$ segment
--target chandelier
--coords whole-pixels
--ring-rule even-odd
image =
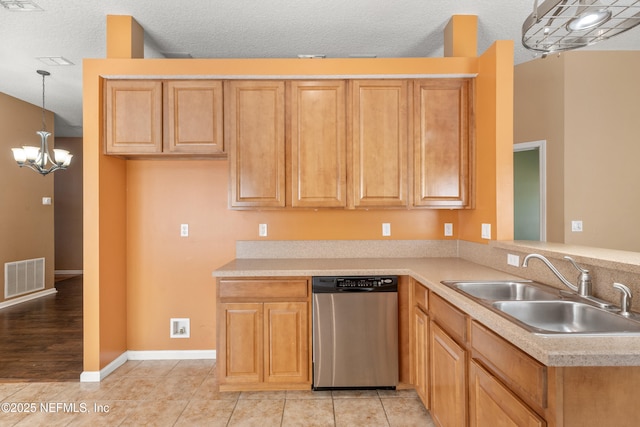
[[[44,176],[59,169],[63,170],[68,167],[73,156],[69,151],[60,149],[53,149],[53,157],[49,152],[47,140],[51,134],[46,131],[45,110],[45,77],[50,75],[49,71],[40,70],[36,72],[42,76],[42,130],[35,132],[40,136],[41,140],[40,147],[32,146],[24,146],[21,148],[12,148],[14,158],[19,167],[27,166],[28,167]]]
[[[522,27],[522,43],[528,49],[545,53],[575,49],[594,44],[609,39],[630,29],[640,24],[640,0],[545,0],[538,4],[538,0],[534,0],[533,12],[525,21]]]

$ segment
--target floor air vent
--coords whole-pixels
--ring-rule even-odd
[[[35,259],[25,260],[15,262],[5,263],[5,291],[4,295],[5,299],[17,296],[31,292],[44,289],[45,285],[45,273],[44,275],[45,261],[44,257]]]

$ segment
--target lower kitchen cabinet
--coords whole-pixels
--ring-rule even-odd
[[[473,359],[469,366],[469,427],[486,427],[503,426],[526,427],[541,427],[546,426],[546,422],[519,399],[505,386]]]
[[[306,279],[224,279],[218,281],[218,355],[217,360],[220,390],[308,389],[311,383],[310,358],[310,334],[309,285]]]
[[[414,368],[414,385],[418,395],[427,409],[430,409],[429,382],[429,320],[428,315],[421,309],[415,306],[414,311],[413,334],[413,344],[412,348],[414,356],[413,360]]]
[[[431,405],[430,409],[432,417],[438,426],[466,426],[467,418],[467,383],[466,352],[464,348],[459,345],[443,330],[435,322],[431,321],[430,340],[430,354],[431,358],[430,369],[430,378],[432,386],[431,393]]]

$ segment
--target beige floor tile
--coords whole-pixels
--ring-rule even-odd
[[[190,400],[204,380],[202,375],[198,376],[168,376],[157,379],[157,385],[154,390],[154,399],[165,400]]]
[[[350,399],[357,398],[378,398],[378,394],[376,390],[335,390],[331,392],[334,399],[342,399],[346,398]]]
[[[66,412],[62,411],[58,412],[47,412],[39,410],[39,411],[30,414],[14,425],[17,427],[22,427],[45,426],[50,427],[67,426],[76,416],[82,414],[75,414],[71,412]]]
[[[141,401],[138,405],[126,418],[120,426],[127,427],[131,426],[136,427],[148,425],[158,427],[173,426],[188,404],[188,401],[165,401],[156,400],[152,401]]]
[[[176,427],[209,426],[226,426],[236,405],[236,400],[191,400],[175,424]]]
[[[132,369],[129,372],[127,376],[149,377],[152,376],[156,377],[161,376],[165,376],[178,364],[179,360],[145,360],[140,363]]]
[[[131,414],[136,411],[139,401],[88,401],[88,405],[89,413],[76,415],[70,423],[69,427],[83,426],[98,427],[105,427],[118,426]]]
[[[0,401],[7,399],[25,387],[28,383],[0,383]]]
[[[216,378],[210,375],[204,379],[204,380],[194,394],[193,399],[204,400],[236,400],[240,397],[240,392],[220,392]]]
[[[129,360],[120,366],[114,371],[101,381],[102,382],[112,380],[119,379],[128,375],[135,368],[143,362],[141,361],[133,361]]]
[[[57,383],[30,383],[13,394],[5,401],[14,402],[47,402],[52,400],[55,396],[63,391],[67,387],[68,383],[62,382]]]
[[[413,398],[418,397],[417,392],[413,389],[401,389],[399,390],[378,390],[377,393],[381,399],[388,398]]]
[[[282,426],[291,427],[333,427],[335,424],[333,407],[333,403],[332,399],[322,398],[320,399],[299,399],[287,400],[285,403]]]
[[[78,383],[65,383],[65,387],[60,390],[59,393],[50,397],[60,402],[71,402],[78,401],[97,400],[101,399],[108,387],[99,382],[83,383]]]
[[[385,412],[380,399],[377,397],[373,398],[349,398],[333,399],[336,425],[338,427],[355,427],[359,426],[374,427],[384,427],[389,426]]]
[[[240,400],[256,400],[254,399],[263,400],[284,400],[286,397],[286,391],[246,391],[241,393],[239,397]]]
[[[435,426],[428,412],[423,405],[419,398],[390,398],[381,400],[389,422],[392,427],[431,427]]]
[[[331,399],[332,395],[331,391],[324,391],[302,390],[288,390],[286,393],[286,400],[293,399]]]
[[[215,365],[215,360],[211,359],[212,360],[182,360],[177,363],[171,370],[168,374],[170,376],[185,376],[208,375],[210,374]]]
[[[278,400],[270,399],[263,400],[251,399],[238,400],[230,420],[228,426],[249,427],[257,427],[280,426],[282,421],[283,412],[285,400],[283,399]]]
[[[102,399],[107,400],[150,400],[155,399],[155,395],[153,393],[159,382],[157,377],[129,377],[121,379],[110,388],[106,389],[102,395]]]

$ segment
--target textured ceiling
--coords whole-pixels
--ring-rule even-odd
[[[534,0],[309,0],[305,1],[285,0],[192,0],[187,2],[158,0],[33,0],[44,10],[37,12],[13,12],[0,7],[0,92],[41,106],[41,77],[34,71],[44,69],[53,73],[46,81],[46,107],[56,114],[56,136],[81,136],[82,117],[81,88],[83,58],[104,58],[106,54],[106,15],[131,15],[145,28],[145,57],[160,58],[168,54],[189,54],[195,58],[252,58],[295,57],[299,54],[323,54],[329,57],[348,57],[352,55],[375,55],[379,57],[439,57],[443,55],[443,29],[453,14],[470,14],[478,16],[478,52],[483,52],[496,40],[515,40],[515,64],[534,59],[533,53],[523,48],[520,42],[522,23],[532,10]],[[637,49],[640,44],[640,30],[632,30],[616,38],[596,45],[594,49]],[[43,56],[61,56],[76,64],[72,66],[48,66],[36,59]]]

